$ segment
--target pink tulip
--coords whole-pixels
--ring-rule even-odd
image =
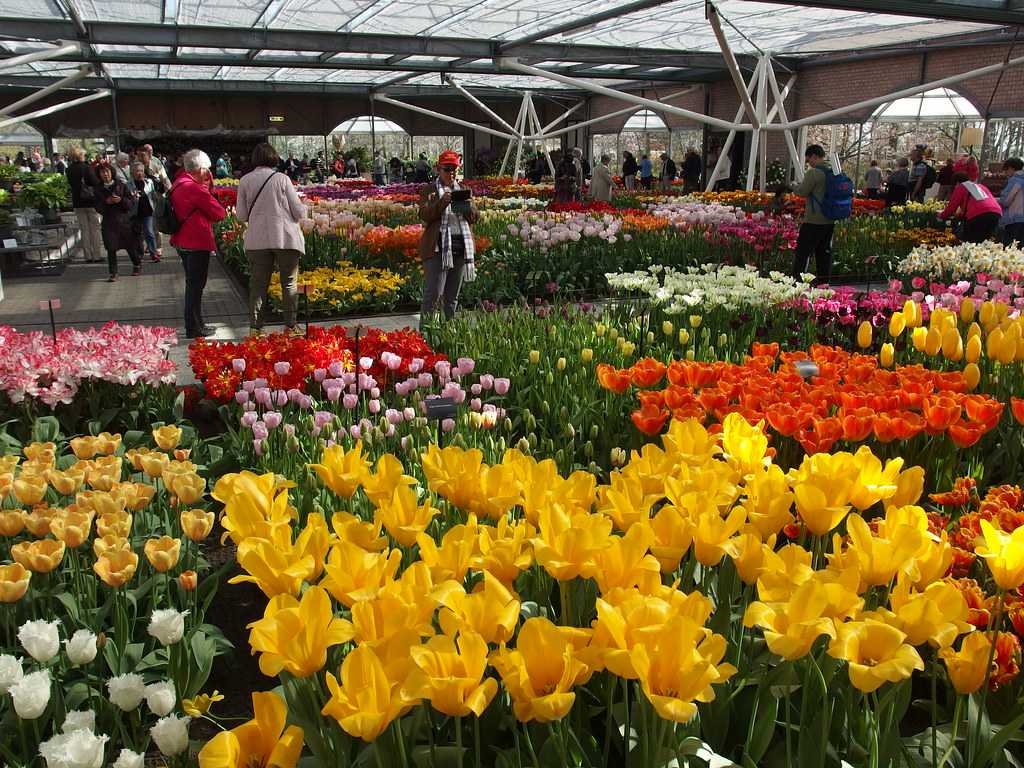
[[[343,405],[345,409],[352,410],[357,406],[358,402],[358,396],[354,394],[345,394],[343,398]]]
[[[441,427],[443,432],[448,433],[454,431],[456,425],[454,419],[446,418],[441,423]]]
[[[281,424],[282,418],[282,413],[275,411],[268,411],[263,415],[263,420],[269,430],[275,429]]]
[[[232,367],[235,372],[240,374],[244,372],[246,368],[246,362],[244,358],[236,358],[232,360]]]
[[[493,374],[482,374],[479,379],[479,385],[484,391],[488,391],[493,388],[495,380]]]
[[[494,381],[494,388],[497,395],[502,396],[507,394],[510,388],[510,380],[507,378],[496,378]]]
[[[257,413],[250,411],[245,413],[241,416],[240,421],[241,425],[246,428],[251,428],[255,423],[258,419]]]
[[[244,390],[240,390],[235,393],[234,397],[235,401],[239,404],[246,404],[249,400],[249,393]]]
[[[290,363],[286,361],[279,361],[274,364],[273,368],[275,373],[279,376],[284,376],[288,374],[290,370]]]
[[[381,410],[381,404],[379,400],[375,399],[371,399],[368,404],[368,409],[370,413],[375,414],[379,414]]]

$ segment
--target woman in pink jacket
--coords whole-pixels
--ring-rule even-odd
[[[964,242],[979,243],[989,238],[996,231],[1002,211],[1001,205],[986,186],[970,181],[965,173],[959,172],[953,176],[954,187],[947,207],[938,217],[944,220],[959,216],[964,219],[963,231],[960,236]]]
[[[212,224],[225,218],[225,211],[212,193],[213,179],[210,172],[211,162],[207,154],[195,148],[183,156],[183,168],[174,179],[170,193],[175,215],[179,222],[179,229],[169,240],[181,257],[185,275],[184,317],[187,338],[212,335],[216,330],[205,324],[202,315],[202,296],[207,280],[210,255],[216,248]]]

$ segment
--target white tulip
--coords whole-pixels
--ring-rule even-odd
[[[95,713],[90,710],[68,712],[62,727],[63,733],[70,733],[76,730],[82,730],[95,731]]]
[[[81,729],[66,733],[58,734],[40,744],[39,750],[48,768],[102,768],[105,744],[109,737],[103,735],[97,736],[90,730]]]
[[[151,711],[160,718],[171,713],[177,703],[177,699],[175,687],[173,681],[168,681],[150,684],[145,687],[145,696],[147,704]]]
[[[111,768],[144,768],[144,754],[136,753],[124,747],[120,752],[118,757]]]
[[[184,619],[188,612],[179,612],[173,609],[159,609],[153,611],[148,627],[148,634],[155,638],[164,646],[174,644],[180,641],[184,634]]]
[[[81,629],[75,632],[72,637],[64,641],[65,649],[67,655],[72,664],[79,666],[91,663],[97,655],[97,636],[89,630]]]
[[[49,703],[51,691],[51,678],[48,670],[42,670],[25,675],[10,688],[15,710],[20,718],[32,720],[41,716]]]
[[[145,685],[143,679],[139,674],[127,673],[112,678],[107,681],[107,685],[110,699],[121,710],[127,712],[138,708],[145,696]]]
[[[189,741],[188,728],[191,718],[186,716],[182,718],[172,714],[159,720],[150,730],[151,736],[162,754],[169,757],[179,754],[187,749]]]
[[[11,687],[21,680],[23,676],[22,664],[21,660],[11,655],[5,654],[0,654],[0,695],[5,694],[9,691]]]
[[[45,663],[51,660],[59,651],[60,643],[58,630],[59,621],[48,622],[43,620],[27,621],[19,630],[18,637],[25,650],[38,662]]]

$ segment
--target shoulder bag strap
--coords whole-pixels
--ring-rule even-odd
[[[249,207],[250,218],[251,217],[251,213],[255,207],[256,203],[267,184],[273,177],[277,175],[277,172],[272,172],[265,180],[259,189],[257,193]]]

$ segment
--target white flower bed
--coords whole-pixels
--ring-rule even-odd
[[[965,243],[953,246],[917,246],[899,264],[900,273],[936,279],[956,280],[961,279],[974,279],[980,272],[1003,279],[1016,279],[1024,273],[1024,250],[990,242],[977,244]]]

